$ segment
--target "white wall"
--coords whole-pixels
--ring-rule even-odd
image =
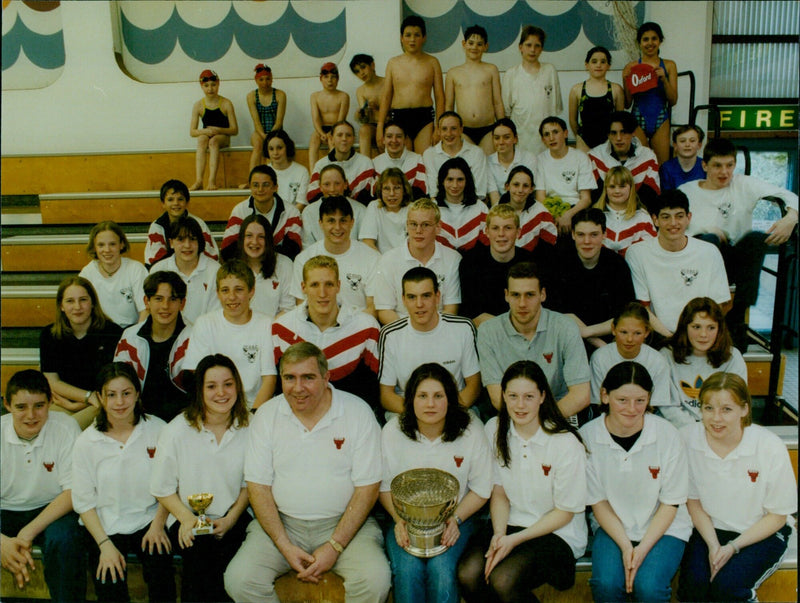
[[[145,84],[133,80],[120,71],[113,53],[111,5],[105,1],[61,3],[66,61],[63,73],[55,83],[43,89],[6,91],[2,95],[0,131],[3,155],[53,154],[193,149],[195,144],[188,134],[191,105],[203,95],[197,83]],[[659,22],[667,38],[662,48],[663,56],[675,60],[679,71],[693,69],[698,83],[697,104],[705,104],[708,100],[712,2],[647,2],[647,19]],[[345,57],[364,51],[374,55],[379,73],[383,73],[387,60],[400,52],[399,40],[400,0],[353,0],[348,2],[347,45]],[[286,91],[289,100],[285,126],[300,147],[306,147],[310,133],[308,96],[320,86],[317,78],[287,78],[276,72],[275,86]],[[252,81],[223,81],[219,92],[233,101],[241,131],[232,141],[232,146],[248,146],[252,127],[245,101],[246,93],[255,87]],[[565,107],[570,86],[586,78],[581,64],[575,71],[559,71]],[[355,89],[360,83],[342,61],[340,88],[354,96]],[[688,89],[682,86],[680,99],[673,120],[678,123],[688,121]],[[620,70],[610,74],[612,81],[620,81]]]

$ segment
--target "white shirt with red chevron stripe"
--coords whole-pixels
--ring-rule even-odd
[[[376,174],[376,182],[378,176],[386,169],[392,167],[401,169],[412,187],[419,189],[422,193],[427,194],[426,169],[421,155],[404,148],[400,157],[395,159],[389,156],[387,152],[379,155],[372,160]],[[373,195],[378,196],[379,191],[375,190]]]
[[[551,245],[555,245],[558,234],[557,228],[551,213],[544,205],[537,201],[529,207],[523,210],[519,216],[520,222],[519,236],[516,242],[516,246],[531,251],[533,251],[541,240]]]
[[[606,231],[603,243],[606,247],[618,253],[624,257],[628,248],[635,243],[656,237],[657,233],[651,217],[645,209],[636,209],[634,216],[630,218],[624,218],[625,211],[618,211],[607,209],[603,211],[606,217]]]
[[[332,151],[317,161],[312,171],[307,193],[307,202],[310,203],[322,195],[320,188],[320,172],[326,165],[335,164],[341,166],[344,171],[348,181],[349,197],[358,200],[366,205],[368,203],[359,198],[364,192],[371,198],[376,175],[375,169],[371,160],[360,153],[351,150],[351,157],[344,161],[335,160],[335,152]]]
[[[461,252],[471,249],[478,241],[487,246],[489,242],[484,230],[488,208],[483,201],[479,200],[471,205],[456,204],[445,202],[445,206],[440,205],[441,219],[441,229],[437,239],[442,244]]]
[[[607,142],[597,146],[590,150],[589,155],[592,165],[594,180],[600,179],[604,181],[607,173],[611,167],[623,165],[631,171],[637,191],[644,183],[660,195],[660,187],[659,166],[655,154],[651,149],[641,146],[635,138],[631,143],[631,155],[622,163],[611,154],[611,143]]]
[[[286,238],[293,240],[302,250],[302,220],[299,212],[292,204],[287,204],[275,194],[273,206],[269,213],[262,214],[273,227],[273,239],[276,247]],[[244,218],[256,212],[253,199],[249,197],[235,206],[232,210],[226,226],[221,248],[225,248],[237,242],[240,228]]]
[[[309,319],[307,303],[303,302],[294,309],[276,318],[272,326],[272,333],[276,367],[285,351],[290,345],[303,341],[312,343],[321,349],[327,358],[330,378],[334,383],[352,373],[362,361],[369,368],[377,374],[378,366],[378,355],[377,350],[379,325],[373,317],[352,307],[341,307],[337,319],[337,324],[322,331]]]

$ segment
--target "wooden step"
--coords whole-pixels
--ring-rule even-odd
[[[120,224],[141,223],[149,224],[161,214],[161,206],[158,190],[132,192],[66,193],[40,195],[40,209],[43,224],[93,224],[106,220],[112,220]],[[190,194],[189,211],[207,222],[227,222],[233,207],[249,196],[249,190],[228,189],[215,191],[195,191]]]
[[[2,243],[2,267],[4,271],[17,272],[36,272],[69,271],[79,272],[90,260],[86,252],[88,233],[86,235],[18,236],[3,238]],[[125,256],[142,263],[147,233],[133,233],[127,237],[131,245]]]
[[[39,370],[39,352],[38,348],[25,348],[17,349],[3,348],[0,357],[2,361],[0,365],[0,393],[5,394],[7,384],[12,375],[19,371],[27,369]]]
[[[2,287],[2,297],[0,301],[0,323],[2,327],[41,327],[54,322],[56,314],[55,302],[57,287],[51,286],[41,286],[9,287]]]

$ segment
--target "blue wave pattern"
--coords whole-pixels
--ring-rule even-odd
[[[65,65],[65,54],[63,30],[49,35],[39,34],[28,29],[18,15],[14,24],[10,30],[2,36],[2,70],[4,71],[12,67],[17,62],[22,48],[29,60],[38,67],[50,70],[60,68]]]
[[[153,65],[165,61],[173,51],[178,42],[187,56],[196,61],[206,63],[217,61],[227,53],[235,40],[240,49],[247,55],[256,59],[270,59],[284,51],[291,35],[298,48],[308,56],[322,58],[334,55],[344,47],[346,40],[346,11],[345,7],[333,20],[318,23],[305,20],[297,14],[289,2],[284,13],[278,20],[267,25],[254,25],[243,20],[232,5],[226,17],[218,24],[209,28],[199,28],[186,23],[174,7],[171,17],[161,26],[154,29],[143,29],[136,26],[126,17],[124,7],[121,12],[122,34],[125,45],[133,57],[145,64]]]
[[[459,0],[447,13],[436,17],[425,17],[427,36],[425,51],[433,53],[442,52],[453,45],[463,29],[477,23],[487,30],[492,52],[498,52],[518,43],[519,24],[532,24],[544,29],[547,35],[546,48],[548,52],[563,50],[574,42],[582,29],[593,45],[601,45],[613,50],[617,49],[613,36],[613,18],[609,15],[594,10],[586,0],[580,0],[568,10],[558,15],[547,15],[537,12],[525,0],[519,0],[507,11],[501,15],[489,16],[475,12],[463,0]],[[639,2],[635,8],[637,21],[641,22],[644,17],[644,2]],[[403,17],[418,14],[403,0]]]

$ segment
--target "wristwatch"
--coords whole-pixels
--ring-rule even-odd
[[[344,547],[332,537],[331,537],[328,542],[333,547],[336,552],[340,554],[344,552]]]

